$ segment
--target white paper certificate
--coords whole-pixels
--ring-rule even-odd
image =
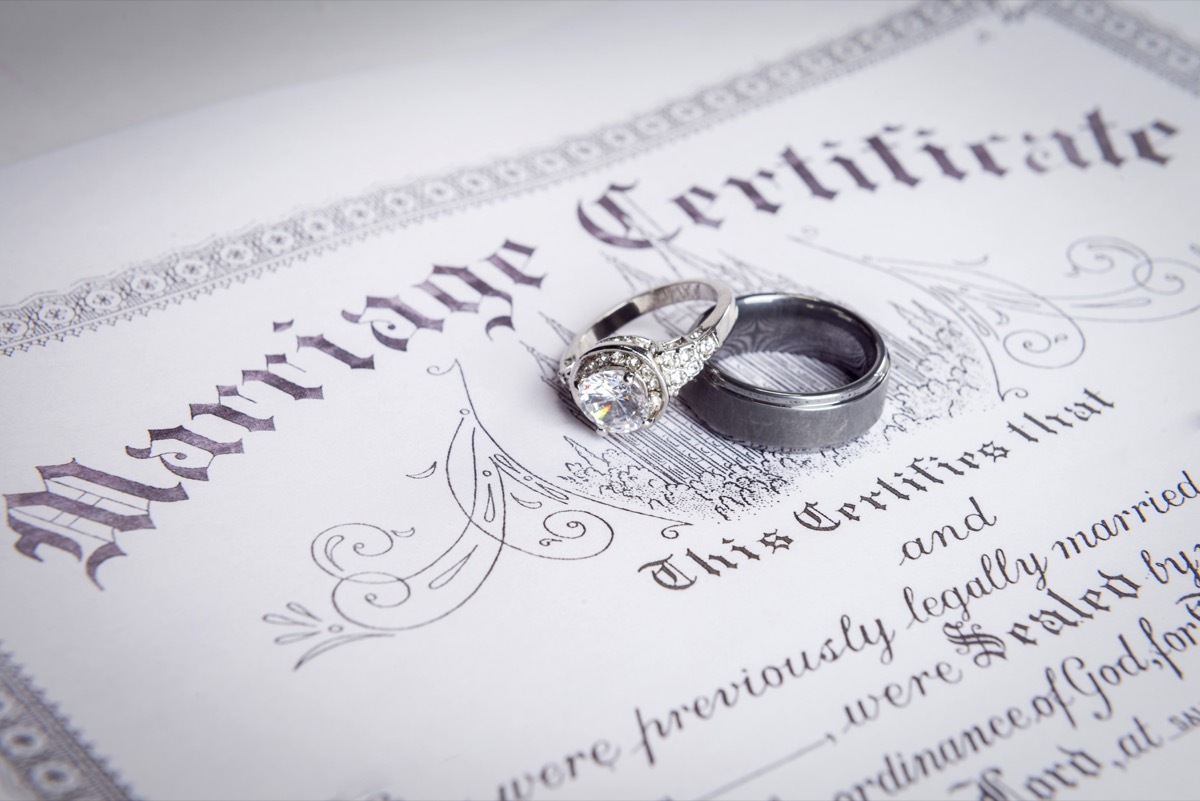
[[[0,790],[13,797],[74,798],[1189,798],[1200,725],[1200,409],[1196,401],[1200,279],[1196,181],[1200,173],[1200,49],[1122,5],[942,2],[844,7],[819,19],[810,6],[625,6],[595,26],[497,61],[464,62],[420,87],[380,74],[216,108],[0,172],[4,247],[0,304],[0,477],[9,547],[0,556]],[[720,278],[737,292],[804,292],[854,308],[882,331],[894,364],[883,419],[856,441],[812,452],[748,447],[712,434],[680,403],[645,432],[602,439],[567,404],[555,372],[566,343],[604,310],[649,287],[686,278]],[[694,318],[668,308],[656,324],[683,332]]]

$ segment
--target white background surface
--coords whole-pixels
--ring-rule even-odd
[[[307,0],[179,0],[175,2],[144,2],[140,0],[5,0],[0,11],[0,166],[165,116],[254,93],[376,69],[476,55],[570,23],[585,23],[615,0],[437,0],[382,2]],[[1195,0],[1140,0],[1123,5],[1155,18],[1195,40],[1200,37],[1200,3]],[[672,14],[682,21],[689,14],[686,4],[671,2]]]
[[[606,0],[560,0],[556,2],[371,2],[184,0],[180,2],[107,1],[25,2],[0,3],[0,117],[0,165],[171,114],[254,93],[364,70],[468,54],[525,37],[597,10]]]

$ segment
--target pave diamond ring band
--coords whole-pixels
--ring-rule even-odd
[[[700,372],[707,360],[724,342],[734,325],[738,313],[731,289],[721,282],[709,280],[688,280],[657,287],[631,298],[602,315],[570,345],[560,363],[559,376],[570,392],[573,401],[601,434],[630,433],[651,424],[662,415],[671,397]],[[663,343],[642,336],[612,335],[624,325],[649,312],[683,301],[706,301],[715,303],[695,328],[682,336]]]
[[[787,353],[810,357],[840,371],[849,382],[832,390],[810,393],[782,391],[754,385],[730,374],[712,360],[679,396],[708,427],[720,433],[757,446],[793,449],[816,449],[859,437],[881,417],[890,365],[886,347],[878,332],[865,320],[844,307],[823,300],[796,294],[760,294],[737,297],[738,321],[717,358],[764,352]]]

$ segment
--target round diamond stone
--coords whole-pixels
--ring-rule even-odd
[[[577,383],[579,406],[602,430],[617,433],[628,433],[638,429],[648,422],[653,411],[645,384],[636,374],[621,368],[609,368],[599,370],[584,377]]]

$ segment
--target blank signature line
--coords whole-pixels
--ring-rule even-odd
[[[814,751],[827,743],[836,744],[836,739],[832,733],[827,733],[824,737],[793,752],[783,757],[754,770],[726,784],[699,797],[696,801],[710,801],[722,795],[786,764],[802,757]]]

